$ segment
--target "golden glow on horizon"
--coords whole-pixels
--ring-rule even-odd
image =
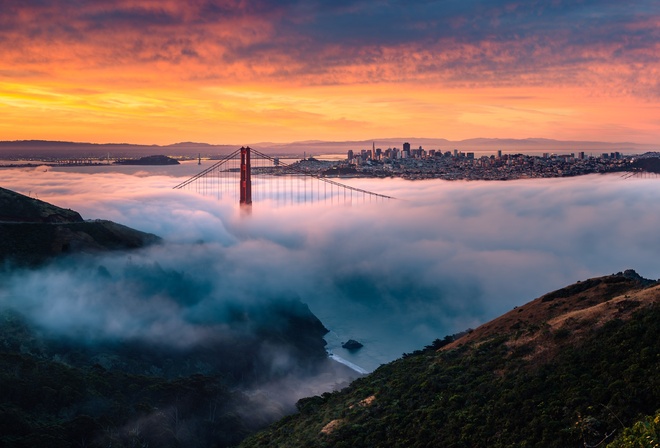
[[[0,140],[24,140],[29,139],[168,144],[183,141],[197,141],[218,144],[312,140],[340,141],[395,137],[421,137],[457,140],[478,137],[509,138],[539,137],[564,140],[629,141],[644,143],[657,143],[660,124],[660,108],[657,102],[616,91],[618,83],[596,82],[582,86],[553,85],[529,81],[540,85],[471,85],[467,82],[452,84],[439,79],[415,79],[393,82],[370,78],[370,73],[396,68],[392,65],[360,64],[321,76],[316,84],[307,81],[311,75],[272,79],[262,74],[275,73],[281,67],[265,62],[256,68],[239,61],[227,63],[228,71],[219,79],[216,73],[222,69],[205,67],[195,61],[185,64],[166,62],[130,63],[116,67],[103,62],[103,57],[87,61],[74,57],[75,49],[66,48],[46,62],[13,66],[0,58]],[[416,52],[406,56],[404,60],[427,61],[430,54]],[[619,77],[632,77],[630,67],[620,69]],[[596,76],[609,67],[593,67],[590,76]],[[88,55],[91,48],[83,46],[81,53]]]
[[[83,91],[75,83],[27,81],[0,84],[0,111],[3,115],[1,140],[32,139],[169,144],[180,141],[202,141],[216,144],[242,142],[312,140],[348,140],[400,136],[439,137],[456,140],[480,136],[506,138],[538,137],[589,140],[654,142],[660,111],[658,105],[631,98],[614,98],[595,96],[587,89],[574,88],[558,90],[554,87],[484,88],[445,88],[424,83],[385,83],[306,86],[278,83],[219,86],[203,81],[181,83],[175,87],[168,81],[163,89],[155,82],[143,88],[123,87],[120,79],[116,78],[110,83],[99,80],[86,84]]]
[[[656,144],[660,131],[660,106],[657,81],[660,74],[655,57],[660,43],[642,44],[641,40],[627,47],[621,39],[597,39],[574,42],[566,28],[552,35],[553,42],[533,33],[473,36],[460,34],[466,18],[459,14],[446,24],[453,32],[432,34],[437,24],[423,20],[408,23],[416,33],[428,26],[429,37],[416,40],[395,39],[343,41],[335,35],[318,35],[304,27],[314,22],[314,5],[297,10],[266,2],[264,12],[249,2],[197,4],[123,0],[70,6],[49,4],[18,6],[11,20],[0,13],[0,41],[6,43],[0,51],[0,140],[30,139],[167,144],[183,141],[235,144],[269,141],[324,140],[340,141],[395,137],[421,137],[457,140],[478,137],[507,138],[537,137],[566,140],[627,141]],[[656,18],[627,22],[621,30],[652,35]],[[622,56],[626,51],[640,61],[634,65]],[[484,22],[495,34],[502,31],[496,25]]]

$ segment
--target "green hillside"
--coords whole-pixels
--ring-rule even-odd
[[[28,266],[33,267],[59,256],[78,253],[96,253],[111,250],[125,250],[138,248],[160,242],[160,238],[155,235],[143,232],[106,220],[84,221],[78,212],[53,205],[0,187],[0,266]]]
[[[0,447],[86,447],[233,447],[246,436],[292,411],[277,400],[245,393],[270,382],[276,383],[289,375],[295,375],[303,381],[310,376],[335,373],[333,363],[325,355],[323,336],[327,331],[305,305],[295,299],[235,308],[236,319],[227,322],[223,332],[210,333],[204,345],[184,349],[145,343],[128,339],[93,344],[87,340],[60,336],[39,328],[18,312],[0,308]],[[274,372],[265,353],[266,348],[286,353],[299,369]]]
[[[632,271],[581,282],[539,298],[502,316],[455,341],[450,337],[384,366],[341,391],[298,401],[298,412],[243,442],[242,447],[462,447],[586,447],[605,446],[640,420],[660,410],[660,285],[642,279]]]
[[[0,187],[0,222],[48,222],[52,223],[59,222],[83,222],[82,217],[76,212],[72,210],[59,207]]]
[[[358,374],[328,358],[323,337],[329,331],[296,296],[252,297],[246,301],[224,301],[220,290],[208,319],[183,318],[189,331],[180,333],[180,346],[162,332],[187,309],[181,304],[195,300],[195,292],[208,287],[178,271],[163,268],[157,263],[130,262],[114,271],[105,267],[103,254],[111,250],[128,250],[159,242],[161,238],[108,221],[83,221],[78,213],[0,188],[0,447],[234,447],[247,435],[294,411],[295,398],[339,384],[346,384]],[[111,305],[131,312],[137,301],[123,300],[122,293],[134,293],[139,300],[152,301],[154,309],[139,323],[156,331],[147,335],[124,321],[120,311],[110,326],[118,331],[103,332],[103,319],[95,320],[98,330],[76,323],[96,314],[105,314]],[[57,265],[80,267],[68,274],[94,289],[53,285],[57,293],[37,297],[26,278],[57,278],[63,271]],[[36,308],[50,300],[67,311],[40,319]],[[109,302],[106,307],[93,307],[97,292]],[[158,312],[157,306],[169,307],[176,316]],[[62,259],[73,254],[85,254],[60,263]],[[310,389],[301,389],[299,384],[308,382]],[[117,291],[116,297],[102,291]]]

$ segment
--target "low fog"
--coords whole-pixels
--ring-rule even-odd
[[[646,278],[660,278],[660,223],[655,205],[660,199],[657,179],[623,179],[615,175],[500,182],[466,182],[383,180],[348,180],[352,185],[396,197],[394,201],[349,206],[298,205],[280,208],[256,202],[250,214],[242,213],[236,204],[171,188],[186,177],[142,170],[129,175],[109,170],[96,173],[43,168],[3,170],[2,186],[80,212],[85,219],[107,219],[164,237],[166,243],[136,252],[112,254],[18,273],[4,278],[2,300],[52,331],[82,335],[91,340],[128,337],[178,346],[195,345],[224,323],[225,304],[248,303],[283,297],[299,297],[330,331],[326,338],[330,351],[368,370],[447,335],[476,326],[543,294],[573,282],[632,268]],[[352,354],[341,348],[341,343],[351,338],[364,343],[364,349]]]

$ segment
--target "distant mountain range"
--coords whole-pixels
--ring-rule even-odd
[[[622,142],[566,141],[538,138],[516,139],[477,138],[455,141],[439,138],[399,137],[401,138],[378,138],[371,140],[347,141],[326,141],[314,140],[285,143],[263,142],[239,144],[233,145],[229,144],[217,145],[200,142],[181,142],[168,145],[142,145],[126,143],[92,143],[34,140],[8,141],[0,141],[0,157],[11,158],[35,158],[58,157],[64,158],[81,157],[100,157],[107,156],[111,158],[138,157],[161,154],[173,157],[193,157],[199,154],[205,157],[229,154],[242,145],[248,145],[265,153],[281,155],[303,155],[342,154],[351,149],[357,151],[374,147],[384,149],[391,147],[401,148],[404,142],[409,142],[413,148],[433,149],[447,151],[457,149],[461,151],[490,152],[501,150],[505,153],[562,152],[590,152],[595,154],[603,152],[641,153],[658,150],[658,145]]]

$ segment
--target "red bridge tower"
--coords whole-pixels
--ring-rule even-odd
[[[240,171],[240,205],[252,205],[251,187],[251,174],[250,147],[240,147],[241,160]]]

